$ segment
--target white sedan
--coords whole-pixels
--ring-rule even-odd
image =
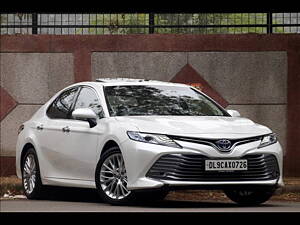
[[[256,205],[267,201],[278,187],[283,187],[282,170],[282,149],[274,133],[268,128],[241,117],[237,111],[231,110],[227,111],[209,97],[188,85],[156,81],[129,79],[99,79],[94,82],[83,82],[74,84],[58,92],[27,121],[20,126],[16,150],[16,165],[18,178],[22,178],[25,196],[30,199],[40,199],[46,192],[48,185],[90,188],[96,188],[100,196],[110,204],[126,204],[139,200],[162,200],[170,190],[185,189],[221,189],[232,200],[241,205]]]

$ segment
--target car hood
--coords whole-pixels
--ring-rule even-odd
[[[134,126],[137,127],[140,132],[156,133],[173,135],[188,136],[192,137],[215,138],[239,138],[255,136],[266,134],[271,132],[270,129],[262,125],[257,124],[250,120],[246,118],[238,117],[228,117],[206,116],[127,116],[125,117],[115,117],[117,121],[122,122],[129,123]]]

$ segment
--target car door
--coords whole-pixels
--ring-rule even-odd
[[[51,103],[46,112],[46,116],[40,121],[36,125],[36,136],[38,141],[38,145],[40,149],[40,167],[43,177],[52,178],[57,178],[68,177],[65,167],[63,162],[66,157],[63,154],[66,143],[66,139],[62,129],[68,121],[70,116],[70,111],[74,103],[80,87],[73,87],[64,91]]]
[[[100,136],[105,132],[105,126],[101,126],[101,118],[103,118],[103,112],[99,97],[98,96],[96,91],[92,88],[87,86],[83,86],[79,91],[79,93],[73,108],[73,110],[80,108],[91,108],[95,112],[98,117],[97,120],[97,125],[91,129],[88,121],[76,120],[72,118],[66,123],[63,129],[67,129],[64,133],[65,139],[66,141],[64,146],[63,155],[67,158],[64,160],[65,166],[64,170],[68,171],[68,176],[73,179],[79,179],[83,180],[94,181],[95,177],[95,170],[97,162],[96,152],[97,152],[99,141]]]
[[[48,178],[55,178],[81,180],[94,180],[94,172],[97,146],[99,138],[97,126],[91,129],[87,121],[76,120],[72,118],[71,113],[77,103],[76,100],[81,101],[88,105],[90,100],[94,102],[93,109],[97,107],[95,104],[99,104],[101,109],[101,107],[99,99],[95,91],[90,88],[77,87],[73,89],[69,89],[61,94],[50,106],[47,111],[49,119],[44,122],[42,131],[39,139],[42,144],[43,157],[45,158],[44,163],[45,167],[44,176]],[[87,95],[85,90],[89,90]]]

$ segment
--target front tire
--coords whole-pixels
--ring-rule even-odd
[[[123,205],[128,204],[134,201],[136,197],[134,192],[127,190],[127,176],[126,172],[125,165],[120,149],[117,147],[112,147],[105,152],[101,157],[98,163],[96,168],[95,181],[98,193],[102,199],[109,203],[113,205]]]
[[[240,205],[245,206],[256,206],[261,204],[267,201],[271,198],[275,191],[275,189],[261,189],[257,190],[224,190],[224,192],[228,198]]]
[[[40,174],[38,159],[35,151],[33,148],[29,148],[31,149],[28,149],[24,156],[22,160],[22,183],[25,196],[29,199],[41,199],[43,195],[44,187],[42,184]]]
[[[96,168],[95,181],[98,193],[103,200],[113,205],[128,205],[136,203],[149,202],[158,201],[164,199],[168,192],[167,190],[163,190],[135,191],[129,191],[127,188],[127,175],[124,160],[121,153],[120,149],[117,147],[112,147],[105,152],[101,157],[98,163]]]

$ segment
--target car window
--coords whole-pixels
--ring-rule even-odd
[[[93,89],[85,87],[83,87],[80,92],[76,101],[74,109],[81,108],[89,108],[93,110],[99,118],[100,118],[104,117],[102,108],[100,102],[100,101],[96,93]]]
[[[47,115],[51,118],[66,119],[70,118],[69,113],[73,103],[75,99],[76,93],[78,89],[77,86],[76,88],[72,88],[65,91],[57,98],[54,101],[48,109],[47,111]]]

